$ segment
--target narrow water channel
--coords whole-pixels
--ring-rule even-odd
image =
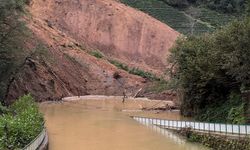
[[[46,125],[49,135],[49,150],[202,150],[206,148],[196,144],[189,143],[168,131],[155,127],[142,125],[129,117],[125,112],[117,111],[117,107],[108,103],[103,104],[101,101],[93,103],[93,101],[73,101],[75,102],[55,103],[44,103],[40,105],[40,110],[44,113],[46,121]]]

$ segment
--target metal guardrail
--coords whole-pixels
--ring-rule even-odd
[[[39,135],[31,142],[24,148],[21,150],[37,150],[44,140],[46,136],[47,132],[46,134],[46,128],[43,128],[43,129]]]
[[[210,133],[217,133],[229,135],[249,136],[250,136],[250,125],[240,125],[228,124],[210,123],[200,122],[186,121],[170,120],[154,118],[150,118],[135,116],[130,116],[134,119],[141,123],[146,124],[150,124],[160,126],[164,128],[173,129],[190,128],[193,130],[205,132]]]

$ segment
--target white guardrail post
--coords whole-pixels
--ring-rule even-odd
[[[177,129],[185,128],[189,127],[193,129],[194,130],[206,132],[211,133],[217,133],[224,134],[228,135],[228,134],[237,136],[250,136],[250,125],[242,125],[228,124],[210,123],[202,122],[186,121],[170,120],[154,118],[150,118],[135,116],[130,116],[134,119],[143,124],[150,124],[155,125],[166,128]]]

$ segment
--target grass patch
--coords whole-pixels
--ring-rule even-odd
[[[128,72],[131,74],[137,75],[142,77],[153,81],[157,81],[161,79],[159,78],[155,75],[149,72],[147,72],[138,68],[132,68],[131,70],[130,68]]]
[[[155,75],[149,72],[147,72],[138,68],[129,68],[127,65],[120,62],[116,60],[108,60],[111,64],[115,65],[118,69],[122,69],[122,70],[126,71],[131,74],[140,76],[147,79],[154,81],[158,81],[161,79],[159,78]]]
[[[115,65],[118,69],[120,69],[124,70],[128,72],[129,71],[129,67],[126,65],[116,60],[108,60],[111,64]]]

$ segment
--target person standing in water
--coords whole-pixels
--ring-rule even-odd
[[[126,98],[127,98],[126,94],[126,90],[124,90],[123,93],[123,98],[122,103],[124,103]]]

